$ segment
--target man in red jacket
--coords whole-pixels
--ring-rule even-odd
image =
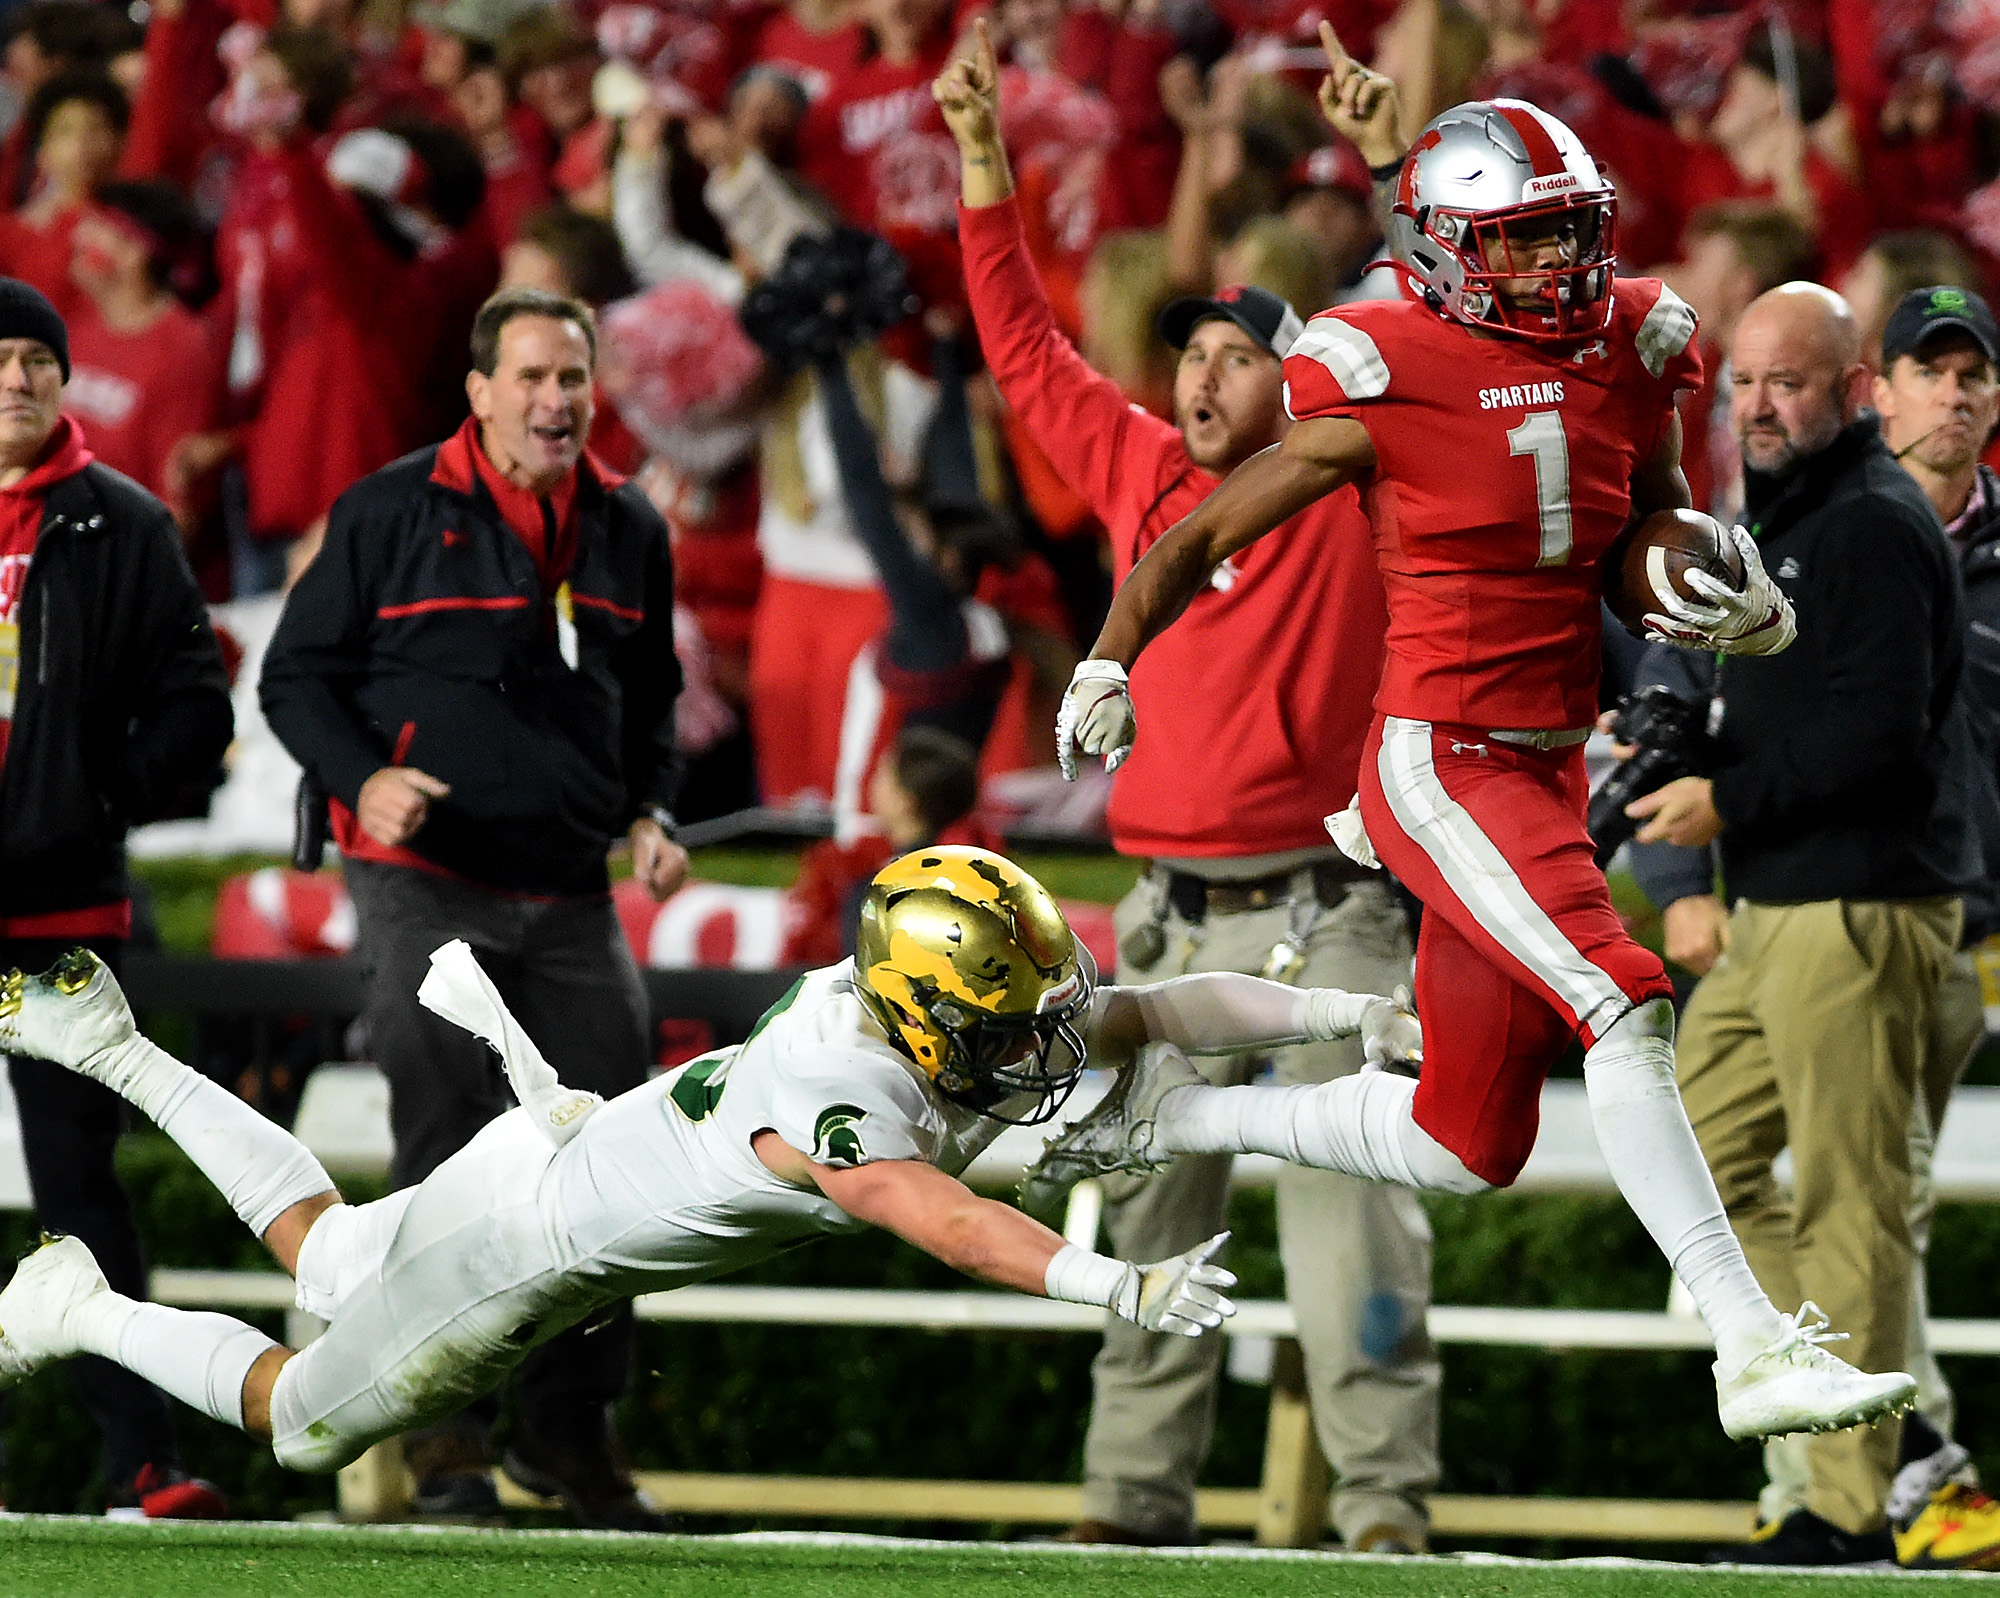
[[[1213,582],[1137,667],[1131,691],[1162,735],[1137,747],[1115,782],[1108,818],[1119,851],[1151,858],[1147,875],[1119,907],[1120,981],[1158,981],[1189,971],[1235,971],[1378,992],[1408,980],[1412,952],[1404,917],[1390,894],[1331,849],[1322,822],[1331,796],[1354,793],[1373,687],[1381,671],[1387,610],[1358,499],[1351,492],[1318,502]],[[1060,335],[1027,254],[998,128],[994,62],[982,28],[979,61],[949,66],[935,88],[963,160],[960,230],[971,303],[988,362],[1004,395],[1060,474],[1108,528],[1119,580],[1166,528],[1205,498],[1230,469],[1279,438],[1285,425],[1279,362],[1301,322],[1286,302],[1253,287],[1170,305],[1160,330],[1180,350],[1174,427],[1137,410]],[[1423,1548],[1436,1469],[1438,1362],[1424,1326],[1430,1279],[1430,1231],[1412,1194],[1290,1168],[1279,1176],[1280,1240],[1322,1449],[1340,1477],[1335,1526],[1349,1547],[1387,1551]],[[1194,1538],[1193,1487],[1211,1428],[1220,1350],[1112,1328],[1096,1365],[1081,1541],[1176,1542]],[[1147,1179],[1114,1178],[1108,1217],[1116,1254],[1137,1259],[1172,1237],[1197,1242],[1218,1229],[1228,1190],[1228,1157],[1191,1157]],[[1360,1050],[1339,1044],[1283,1048],[1271,1060],[1284,1081],[1318,1081],[1361,1069]],[[1246,1055],[1216,1062],[1217,1080],[1247,1078],[1263,1061]]]

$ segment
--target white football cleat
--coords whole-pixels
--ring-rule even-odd
[[[76,948],[61,957],[47,972],[30,976],[12,970],[0,978],[0,1052],[56,1062],[121,1090],[111,1071],[110,1052],[137,1036],[136,1024],[121,989],[102,960],[86,949]]]
[[[49,1237],[20,1263],[5,1289],[0,1291],[0,1388],[10,1386],[50,1362],[76,1354],[82,1349],[67,1325],[74,1307],[95,1294],[111,1291],[89,1248],[78,1237]]]
[[[1783,1332],[1737,1371],[1726,1375],[1719,1360],[1715,1365],[1720,1419],[1727,1436],[1739,1440],[1797,1433],[1818,1433],[1840,1430],[1906,1411],[1914,1404],[1917,1389],[1914,1377],[1902,1372],[1867,1374],[1826,1351],[1822,1344],[1846,1338],[1846,1334],[1829,1332],[1827,1318],[1814,1302],[1805,1301],[1795,1316],[1781,1316]]]
[[[1116,1171],[1147,1172],[1168,1165],[1175,1155],[1155,1148],[1155,1124],[1160,1103],[1167,1093],[1186,1086],[1205,1086],[1207,1081],[1176,1046],[1156,1041],[1143,1046],[1118,1077],[1112,1088],[1091,1112],[1045,1145],[1043,1154],[1022,1176],[1017,1192],[1023,1208],[1040,1211],[1078,1181]]]

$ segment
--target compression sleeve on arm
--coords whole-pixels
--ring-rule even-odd
[[[1376,995],[1343,993],[1329,989],[1304,989],[1236,973],[1202,973],[1126,990],[1141,1012],[1149,1040],[1169,1042],[1191,1054],[1227,1054],[1250,1048],[1271,1047],[1350,1035],[1360,1029],[1362,1010]]]

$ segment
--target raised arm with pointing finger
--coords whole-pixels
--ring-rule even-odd
[[[1366,428],[1349,417],[1320,417],[1292,425],[1281,439],[1233,471],[1218,489],[1159,537],[1120,586],[1105,625],[1064,699],[1058,725],[1058,750],[1068,767],[1074,747],[1103,756],[1114,769],[1132,749],[1136,728],[1126,676],[1143,649],[1184,610],[1222,564],[1321,498],[1367,478],[1377,462]],[[1395,86],[1390,79],[1351,60],[1329,25],[1321,24],[1321,41],[1330,65],[1318,95],[1323,113],[1337,132],[1352,140],[1372,169],[1391,165],[1402,157]]]

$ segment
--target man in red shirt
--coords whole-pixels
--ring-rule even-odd
[[[1569,128],[1523,101],[1456,106],[1422,132],[1398,173],[1390,236],[1414,297],[1342,307],[1314,319],[1285,362],[1290,431],[1160,538],[1120,589],[1104,629],[1067,695],[1058,738],[1119,760],[1135,735],[1125,667],[1197,596],[1211,572],[1323,495],[1360,484],[1389,598],[1388,652],[1355,802],[1328,825],[1355,859],[1387,866],[1425,902],[1416,976],[1426,1055],[1420,1083],[1377,1073],[1333,1083],[1303,1125],[1187,1084],[1143,1100],[1173,1150],[1262,1149],[1281,1131],[1307,1162],[1410,1185],[1473,1193],[1512,1182],[1534,1144],[1543,1078],[1572,1038],[1581,1043],[1595,1132],[1615,1181],[1693,1296],[1715,1340],[1720,1420],[1733,1437],[1848,1427],[1909,1404],[1916,1386],[1904,1372],[1864,1375],[1823,1351],[1824,1317],[1780,1314],[1756,1282],[1731,1229],[1675,1088],[1672,1009],[1663,966],[1624,931],[1586,833],[1582,749],[1598,707],[1600,562],[1632,517],[1688,504],[1674,394],[1700,380],[1693,313],[1657,281],[1617,279],[1611,188]],[[1696,576],[1699,604],[1668,593],[1649,630],[1673,641],[1734,654],[1776,653],[1794,636],[1791,608],[1740,531],[1743,588]],[[1385,80],[1348,59],[1328,29],[1323,108],[1352,137],[1391,100]]]
[[[1150,734],[1116,776],[1108,815],[1117,849],[1152,861],[1146,876],[1119,908],[1120,980],[1159,981],[1193,971],[1231,971],[1383,992],[1409,980],[1408,926],[1387,888],[1331,849],[1320,822],[1327,792],[1352,790],[1369,722],[1366,689],[1381,673],[1385,604],[1358,498],[1349,490],[1312,503],[1267,542],[1217,572],[1133,675]],[[1120,579],[1171,524],[1214,492],[1222,475],[1284,434],[1280,358],[1302,327],[1285,301],[1254,287],[1168,306],[1160,332],[1179,349],[1174,426],[1138,410],[1061,335],[1030,259],[998,129],[995,63],[984,41],[978,63],[954,62],[936,86],[963,160],[960,227],[970,298],[988,363],[1006,399],[1060,474],[1106,526]],[[1425,1327],[1431,1268],[1428,1226],[1409,1192],[1290,1166],[1279,1177],[1279,1232],[1322,1448],[1341,1479],[1333,1519],[1350,1548],[1417,1551],[1428,1541],[1426,1495],[1437,1479],[1438,1363]],[[1095,1368],[1081,1541],[1184,1542],[1195,1538],[1194,1487],[1211,1429],[1220,1353],[1111,1328]],[[1107,1219],[1119,1255],[1137,1258],[1166,1238],[1213,1234],[1227,1204],[1229,1160],[1185,1160],[1144,1181],[1115,1180]],[[1271,1053],[1281,1080],[1313,1083],[1360,1070],[1360,1049],[1321,1043]],[[1265,1061],[1248,1054],[1215,1061],[1217,1081],[1242,1081]]]

